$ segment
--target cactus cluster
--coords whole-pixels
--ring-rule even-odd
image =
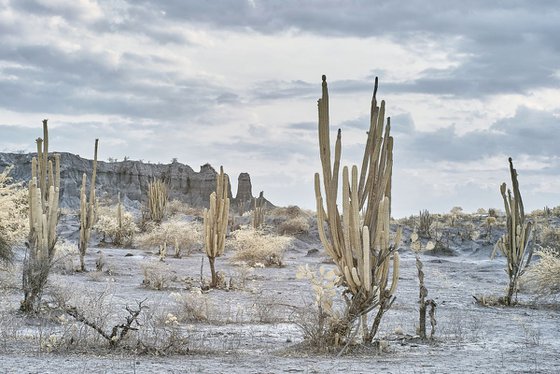
[[[513,165],[511,156],[508,161],[513,191],[513,197],[511,189],[507,189],[506,183],[502,183],[500,190],[504,203],[506,215],[506,225],[507,231],[498,241],[495,246],[492,256],[499,250],[507,260],[507,267],[506,271],[509,278],[509,283],[506,295],[504,301],[506,305],[512,305],[514,294],[516,299],[519,278],[524,272],[532,259],[533,248],[529,245],[533,226],[532,222],[526,221],[525,216],[523,203],[519,188],[517,177],[517,172]]]
[[[223,254],[225,246],[225,240],[227,231],[230,202],[228,195],[228,179],[223,170],[223,167],[220,167],[220,172],[217,176],[217,182],[216,191],[211,193],[209,209],[205,209],[204,214],[204,231],[205,249],[209,262],[212,276],[211,287],[218,287],[218,278],[215,269],[215,258],[219,257]]]
[[[325,249],[337,265],[340,277],[340,282],[348,291],[346,314],[343,325],[339,327],[339,334],[346,334],[357,319],[361,318],[363,341],[370,342],[377,332],[381,318],[394,301],[399,271],[399,257],[396,247],[400,241],[401,233],[400,228],[392,242],[390,231],[390,211],[393,139],[390,135],[390,118],[385,125],[385,102],[381,101],[379,107],[376,98],[378,82],[376,77],[371,107],[371,119],[360,174],[356,165],[352,166],[351,171],[345,166],[342,171],[342,215],[338,207],[339,176],[341,152],[341,129],[338,133],[335,148],[334,163],[332,163],[329,130],[329,103],[326,77],[323,75],[322,96],[318,103],[318,122],[320,153],[322,168],[324,199],[321,189],[321,178],[319,173],[315,173],[315,187],[319,235]],[[377,307],[377,312],[370,329],[368,327],[368,313]],[[359,214],[364,211],[363,217]]]
[[[151,220],[155,222],[160,223],[163,219],[165,215],[168,198],[168,191],[167,186],[164,182],[160,180],[155,180],[157,181],[150,182],[148,186],[148,212]]]
[[[47,120],[43,120],[43,138],[36,139],[37,149],[37,157],[33,157],[31,168],[31,180],[29,184],[29,224],[30,230],[28,238],[29,250],[24,261],[23,276],[23,283],[24,299],[21,304],[21,310],[27,312],[35,311],[38,306],[43,288],[46,283],[55,252],[55,245],[57,241],[56,227],[58,222],[59,214],[60,168],[60,155],[54,154],[54,162],[49,160],[48,149],[48,129]]]
[[[84,259],[91,234],[91,232],[96,220],[97,202],[95,192],[95,186],[97,170],[97,164],[98,146],[99,140],[95,139],[94,153],[92,177],[91,179],[89,195],[89,200],[86,193],[86,186],[87,178],[86,173],[83,173],[82,180],[82,185],[80,191],[80,237],[79,241],[80,267],[81,271],[86,271]]]

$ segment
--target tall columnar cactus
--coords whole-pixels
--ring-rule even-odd
[[[265,202],[263,194],[263,192],[261,191],[258,198],[254,198],[254,205],[252,217],[252,224],[254,229],[258,229],[262,227],[264,223],[265,207]]]
[[[168,191],[167,186],[164,182],[160,180],[155,180],[157,181],[150,182],[148,186],[148,208],[151,220],[158,223],[162,221],[165,215],[168,198]]]
[[[498,241],[495,246],[492,256],[493,258],[498,249],[507,259],[507,267],[506,271],[509,278],[509,283],[507,293],[504,300],[506,305],[510,305],[514,302],[513,297],[517,298],[518,279],[524,272],[531,260],[533,248],[530,244],[530,238],[533,226],[532,222],[526,221],[524,211],[523,201],[519,189],[519,184],[517,178],[517,172],[513,165],[512,158],[509,158],[509,166],[513,190],[513,197],[511,190],[507,188],[506,182],[500,186],[500,191],[503,198],[507,221],[506,220],[507,231]]]
[[[55,246],[57,239],[56,227],[58,222],[59,212],[60,166],[60,157],[57,153],[54,157],[54,163],[48,159],[48,131],[47,120],[43,120],[43,138],[36,139],[37,147],[37,157],[32,159],[31,180],[29,184],[29,222],[30,230],[28,238],[29,250],[25,257],[23,269],[23,283],[24,299],[21,304],[21,311],[29,312],[37,310],[43,289],[47,281],[48,276],[55,253]]]
[[[93,166],[89,195],[89,199],[87,198],[86,189],[86,184],[87,180],[86,173],[83,173],[82,180],[82,184],[80,192],[80,238],[79,242],[80,266],[81,271],[86,271],[84,259],[91,234],[92,229],[96,219],[96,209],[97,205],[96,202],[95,189],[97,166],[98,144],[99,139],[95,139]]]
[[[322,97],[318,102],[319,119],[318,123],[320,154],[322,165],[324,200],[321,189],[321,178],[319,173],[315,173],[315,190],[316,196],[319,234],[326,251],[333,259],[338,268],[340,276],[340,284],[346,288],[346,308],[345,317],[336,328],[339,336],[348,333],[356,320],[361,319],[364,342],[372,341],[377,332],[383,314],[392,304],[397,286],[399,270],[399,256],[396,250],[401,236],[400,228],[392,244],[389,223],[390,219],[392,158],[393,139],[390,135],[390,118],[385,125],[385,101],[378,106],[376,96],[378,81],[376,77],[370,113],[371,119],[360,174],[356,165],[352,166],[351,171],[345,166],[342,173],[342,214],[340,213],[337,197],[339,189],[339,177],[341,150],[341,133],[339,129],[335,147],[334,163],[332,163],[329,130],[329,104],[326,77],[323,75],[322,90]],[[368,313],[377,307],[377,312],[370,327],[368,327]],[[359,215],[364,209],[364,216]]]
[[[215,269],[215,258],[221,256],[224,251],[227,229],[230,204],[230,200],[228,196],[228,180],[223,171],[223,167],[220,167],[220,172],[217,177],[217,184],[216,191],[210,195],[210,204],[209,209],[205,209],[204,216],[205,249],[208,257],[212,276],[211,287],[218,287],[218,278]]]

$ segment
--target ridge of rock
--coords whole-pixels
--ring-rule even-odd
[[[169,187],[169,198],[180,200],[194,207],[207,207],[209,203],[209,197],[216,187],[216,170],[209,164],[202,165],[198,173],[189,166],[175,161],[169,164],[155,164],[138,161],[127,160],[110,162],[98,161],[96,183],[97,196],[103,200],[116,201],[118,191],[124,200],[141,203],[145,200],[148,183],[159,178],[166,182]],[[83,173],[86,173],[89,182],[93,166],[93,161],[68,152],[60,152],[61,158],[61,206],[74,209],[79,207],[79,193]],[[13,169],[9,175],[16,181],[22,181],[26,183],[30,180],[31,170],[31,160],[37,153],[22,154],[16,153],[0,153],[0,172],[13,164]],[[251,181],[249,173],[240,173],[238,180],[238,187],[236,197],[232,197],[230,184],[229,195],[235,205],[251,206],[253,199]]]

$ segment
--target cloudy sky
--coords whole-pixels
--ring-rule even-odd
[[[100,138],[100,159],[127,157],[155,162],[168,162],[174,157],[196,169],[205,162],[222,166],[235,179],[242,170],[251,173],[254,192],[262,190],[273,203],[314,208],[313,173],[319,170],[316,102],[321,90],[321,74],[328,75],[332,129],[343,128],[343,163],[358,163],[365,138],[374,76],[380,79],[379,97],[386,100],[395,138],[393,212],[398,218],[426,208],[433,212],[445,212],[458,205],[471,212],[477,208],[502,207],[498,184],[508,180],[507,156],[513,157],[527,209],[560,205],[560,7],[555,1],[481,1],[415,0],[407,1],[117,0],[0,0],[0,151],[33,151],[35,138],[41,135],[41,120],[48,117],[51,130],[51,148],[92,158],[94,138]]]

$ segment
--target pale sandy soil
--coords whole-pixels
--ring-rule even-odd
[[[325,266],[323,251],[308,256],[309,249],[320,248],[320,244],[306,238],[287,252],[283,268],[258,268],[246,275],[247,283],[242,289],[232,291],[214,290],[206,293],[209,322],[181,322],[180,329],[187,337],[188,354],[161,356],[148,354],[138,355],[128,351],[108,352],[100,340],[97,345],[50,350],[44,343],[47,336],[60,334],[63,327],[56,323],[22,316],[16,312],[22,296],[17,289],[5,287],[0,291],[0,373],[336,373],[560,373],[560,309],[557,304],[533,300],[530,295],[520,294],[521,305],[509,308],[499,307],[482,307],[474,303],[473,295],[502,295],[507,282],[503,259],[489,260],[490,247],[473,243],[457,251],[458,256],[448,257],[422,256],[429,295],[438,302],[437,317],[438,324],[435,340],[427,343],[414,339],[417,320],[417,279],[414,257],[404,244],[401,250],[402,257],[399,287],[395,304],[385,317],[378,337],[388,342],[388,348],[383,352],[365,347],[338,357],[334,354],[315,354],[300,347],[303,338],[301,330],[294,323],[294,308],[305,305],[311,291],[307,281],[296,279],[295,275],[298,265]],[[186,289],[185,276],[198,279],[203,255],[198,252],[182,259],[168,258],[164,264],[169,272],[178,275],[169,290],[149,290],[142,286],[141,264],[156,259],[154,255],[135,249],[102,248],[113,274],[74,273],[69,275],[53,274],[51,282],[79,293],[98,293],[109,285],[114,312],[121,315],[125,305],[134,305],[135,301],[145,299],[152,312],[163,314],[176,311],[176,306],[169,293]],[[217,267],[229,277],[240,278],[240,267],[228,262],[229,254],[217,260]],[[87,257],[88,268],[93,269],[99,248],[92,248]],[[205,276],[209,269],[205,261]]]

